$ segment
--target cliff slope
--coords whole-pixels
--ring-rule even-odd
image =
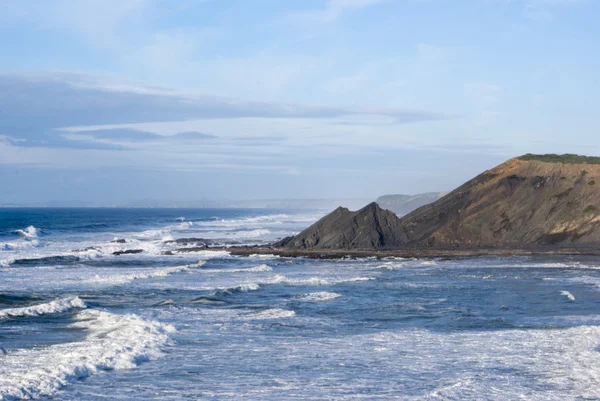
[[[581,246],[600,245],[600,159],[571,155],[526,155],[508,161],[479,175],[435,202],[420,208],[401,218],[372,204],[355,213],[345,209],[338,209],[301,233],[281,245],[289,248],[316,249],[393,249],[477,247],[489,247],[525,248],[532,246]]]

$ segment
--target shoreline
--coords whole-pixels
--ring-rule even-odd
[[[208,247],[200,249],[196,248],[180,248],[175,252],[187,253],[201,250],[212,251],[225,251],[236,256],[267,255],[274,255],[284,257],[302,257],[314,259],[333,259],[374,257],[380,259],[395,257],[406,258],[463,258],[493,256],[600,256],[600,248],[590,248],[518,249],[499,248],[463,249],[419,249],[385,250],[357,249],[348,250],[342,249],[313,250],[307,249],[290,249],[267,246],[260,246],[248,247]]]

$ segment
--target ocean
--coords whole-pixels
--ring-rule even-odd
[[[600,399],[600,260],[595,257],[529,257],[452,259],[361,259],[319,260],[265,256],[235,257],[225,252],[203,250],[165,255],[182,246],[169,241],[181,238],[205,238],[222,245],[261,244],[298,232],[324,215],[324,211],[188,209],[0,209],[0,400],[387,400],[539,400]],[[113,255],[115,251],[142,249],[138,254]]]

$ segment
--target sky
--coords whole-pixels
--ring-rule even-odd
[[[106,203],[154,201],[291,198],[373,198],[385,194],[450,190],[485,170],[523,153],[574,153],[600,156],[597,115],[600,104],[600,24],[600,1],[589,0],[5,0],[0,1],[0,204],[58,201]]]

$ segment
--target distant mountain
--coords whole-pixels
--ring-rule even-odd
[[[414,195],[403,195],[399,194],[395,195],[384,195],[377,198],[376,202],[381,208],[389,210],[393,212],[400,217],[405,215],[422,206],[436,201],[446,194],[446,192],[431,192]]]
[[[289,248],[314,249],[379,249],[464,248],[525,248],[535,246],[571,247],[576,246],[600,247],[600,159],[574,155],[533,155],[529,154],[508,161],[479,175],[433,203],[423,206],[400,219],[375,204],[371,204],[355,213],[339,208],[296,236],[282,241],[279,245]]]
[[[350,199],[273,199],[251,200],[246,200],[225,202],[221,202],[221,207],[238,208],[260,208],[285,209],[330,210],[338,206],[342,205],[349,208],[358,208],[371,201],[367,199],[356,199],[352,198]]]

